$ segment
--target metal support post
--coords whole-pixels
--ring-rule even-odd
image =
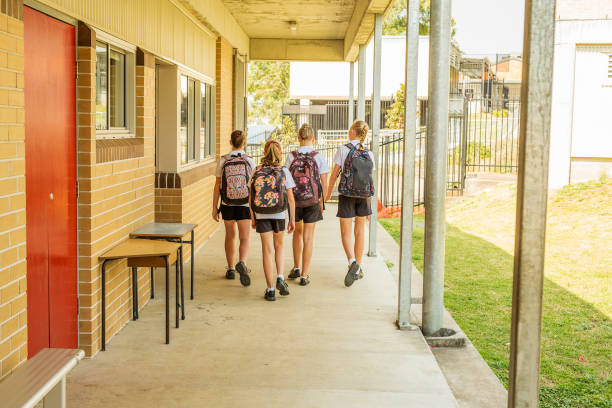
[[[450,38],[451,0],[431,0],[431,10],[429,64],[429,111],[427,129],[425,197],[425,228],[423,298],[423,333],[427,336],[434,334],[442,327],[443,308],[445,242],[445,208],[448,118],[450,62]]]
[[[357,114],[357,120],[365,120],[365,96],[366,62],[366,45],[359,45],[358,70],[358,91]]]
[[[354,72],[355,64],[354,62],[350,62],[349,88],[348,99],[348,124],[347,128],[350,128],[354,120]]]
[[[373,91],[371,110],[372,124],[372,139],[371,148],[375,159],[373,175],[374,187],[375,194],[372,198],[372,215],[370,216],[369,233],[369,245],[368,256],[376,256],[377,207],[379,188],[378,172],[379,150],[380,118],[381,69],[382,35],[382,14],[375,14],[374,41]]]
[[[406,36],[405,81],[403,162],[401,230],[398,307],[397,325],[401,329],[408,329],[412,328],[410,321],[411,295],[413,214],[414,198],[415,169],[417,92],[418,70],[419,13],[419,0],[409,0],[407,7]]]
[[[538,407],[543,280],[544,276],[545,242],[550,134],[554,33],[554,21],[555,1],[545,0],[525,0],[525,9],[523,60],[523,73],[521,95],[521,112],[515,243],[512,312],[508,407]]]
[[[44,408],[66,408],[66,378],[64,375],[60,380],[47,394],[43,399],[43,404],[42,404]]]

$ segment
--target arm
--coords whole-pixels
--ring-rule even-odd
[[[331,175],[328,186],[327,193],[325,200],[325,201],[329,201],[333,192],[333,189],[338,176],[340,172],[341,168],[339,165],[335,164],[333,169],[331,173]]]
[[[328,179],[328,174],[326,173],[321,175],[320,179],[321,179],[322,192],[321,203],[321,207],[322,211],[324,211],[324,207],[325,197],[327,193],[328,187],[327,181]]]
[[[256,228],[255,217],[254,212],[252,206],[252,202],[251,198],[252,192],[251,184],[252,180],[251,181],[249,184],[249,202],[248,200],[250,214],[251,218],[251,225],[252,229],[255,229]]]
[[[221,177],[217,177],[216,180],[213,192],[212,214],[212,218],[217,222],[219,222],[219,215],[218,211],[219,205],[220,195]]]
[[[295,202],[292,188],[288,188],[287,191],[287,195],[289,206],[289,222],[287,230],[290,235],[295,229]]]

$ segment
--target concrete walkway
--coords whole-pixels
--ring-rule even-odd
[[[273,302],[263,301],[265,285],[261,263],[260,238],[253,233],[250,263],[253,283],[249,288],[242,288],[238,280],[226,281],[222,231],[217,232],[196,256],[196,300],[186,302],[187,318],[178,329],[171,329],[171,345],[163,345],[163,282],[161,269],[156,277],[158,296],[143,309],[139,322],[131,322],[110,341],[105,352],[77,366],[68,378],[68,404],[73,407],[234,407],[268,406],[275,407],[456,407],[456,401],[434,357],[419,331],[398,331],[394,326],[397,290],[394,280],[381,258],[365,258],[364,266],[366,277],[349,288],[342,286],[346,263],[340,240],[334,206],[329,207],[325,221],[318,225],[311,285],[303,288],[290,281],[291,295]],[[291,267],[291,236],[286,236],[286,274]]]

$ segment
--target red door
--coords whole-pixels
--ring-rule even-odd
[[[74,348],[78,347],[77,306],[76,155],[76,111],[75,90],[76,84],[75,27],[24,6],[25,93],[26,197],[28,333],[29,358],[45,347]]]

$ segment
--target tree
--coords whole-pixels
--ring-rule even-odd
[[[249,104],[248,116],[250,124],[270,124],[281,125],[282,106],[289,101],[289,63],[276,61],[254,61],[249,64],[248,80]]]
[[[407,0],[395,0],[393,6],[386,16],[383,25],[383,35],[399,35],[404,33],[406,28],[407,6]],[[420,0],[419,33],[421,35],[429,35],[430,17],[430,0]],[[451,19],[451,39],[455,36],[456,31],[454,19]]]
[[[396,93],[393,103],[387,112],[385,116],[386,122],[387,127],[391,129],[404,129],[404,104],[405,94],[404,83],[400,84],[400,89]]]
[[[297,143],[297,134],[295,122],[288,116],[285,116],[282,121],[282,127],[271,135],[270,139],[278,141],[283,147]]]

